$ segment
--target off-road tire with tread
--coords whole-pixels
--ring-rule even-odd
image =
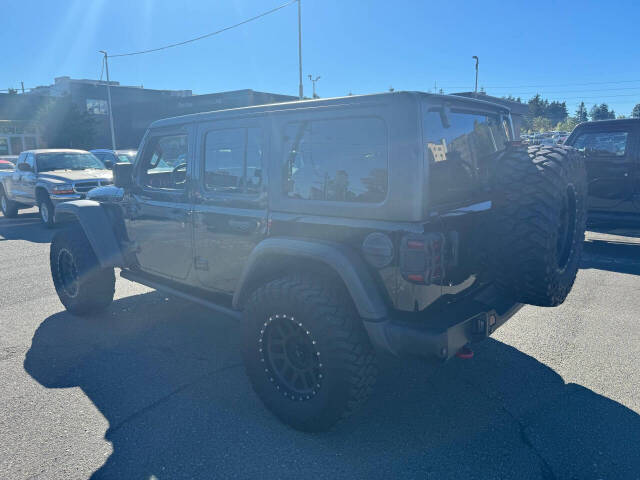
[[[582,156],[571,147],[538,145],[526,147],[510,146],[497,161],[491,173],[491,184],[493,195],[492,228],[487,230],[491,237],[489,243],[491,272],[496,284],[504,294],[520,302],[540,306],[557,306],[563,302],[573,286],[579,266],[583,246],[586,217],[586,172]]]
[[[98,313],[104,310],[112,303],[115,289],[115,277],[113,268],[102,268],[85,234],[79,226],[74,226],[56,233],[52,241],[50,251],[50,266],[54,285],[61,302],[70,313],[81,316]],[[77,273],[77,282],[73,284],[73,290],[61,264],[63,257],[68,261],[70,257]]]
[[[296,429],[304,431],[324,431],[346,418],[366,401],[373,389],[377,375],[375,354],[362,323],[349,297],[343,294],[329,283],[307,275],[294,274],[268,282],[254,291],[248,300],[244,311],[243,358],[247,373],[254,390],[267,407],[282,421]],[[265,350],[269,347],[262,341],[274,321],[291,322],[291,328],[300,328],[313,342],[312,355],[317,355],[320,377],[317,390],[307,395],[288,392],[282,388],[269,370],[270,363],[265,361]]]
[[[4,216],[8,218],[13,218],[17,217],[18,213],[18,208],[16,204],[7,197],[4,191],[4,188],[0,186],[0,207]]]

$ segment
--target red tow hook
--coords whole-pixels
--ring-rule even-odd
[[[470,359],[474,357],[474,353],[472,349],[467,345],[465,345],[455,354],[457,358],[466,359]]]

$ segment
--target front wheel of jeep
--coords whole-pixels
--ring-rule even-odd
[[[338,291],[309,277],[298,275],[290,275],[267,283],[254,292],[246,305],[243,340],[243,357],[247,373],[254,390],[267,407],[283,422],[301,431],[324,431],[351,414],[367,399],[373,388],[377,374],[374,352],[360,319],[348,298],[342,298]]]
[[[50,251],[50,265],[53,282],[57,293],[61,302],[70,313],[81,316],[100,312],[106,309],[112,302],[115,289],[115,277],[113,268],[102,268],[99,263],[89,242],[81,228],[75,226],[68,229],[58,232],[52,240]]]

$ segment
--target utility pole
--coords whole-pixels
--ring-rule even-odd
[[[317,94],[316,93],[316,83],[321,77],[322,76],[317,76],[314,80],[311,74],[308,75],[309,80],[311,80],[313,87],[313,94],[312,98],[317,99],[315,98],[319,98]]]
[[[302,62],[302,56],[301,33],[301,0],[297,0],[298,4],[298,38],[299,60],[299,99],[302,100],[303,98],[303,85]]]
[[[475,88],[474,92],[477,97],[478,89],[478,74],[479,60],[478,56],[474,56],[476,55],[472,56],[472,59],[475,59]]]
[[[115,136],[113,119],[112,104],[110,86],[110,81],[108,63],[108,55],[106,51],[99,51],[104,54],[105,70],[106,71],[107,87],[108,105],[109,113],[110,131],[111,135],[112,149],[116,151],[116,143]]]
[[[21,81],[21,86],[22,94],[26,93],[25,92],[24,83],[25,82]]]

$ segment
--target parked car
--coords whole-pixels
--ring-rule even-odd
[[[588,224],[593,227],[612,228],[626,227],[631,228],[640,227],[640,119],[617,119],[582,123],[575,128],[565,143],[579,150],[584,154],[588,177]]]
[[[0,155],[0,161],[7,161],[15,165],[17,161],[18,157],[18,155]]]
[[[243,360],[254,391],[275,415],[293,427],[309,431],[326,429],[355,410],[369,396],[376,378],[375,351],[422,356],[440,362],[470,352],[468,344],[488,337],[525,303],[552,307],[563,302],[574,282],[584,238],[585,173],[579,154],[566,147],[521,147],[515,142],[508,108],[472,98],[409,92],[284,103],[190,115],[153,122],[144,137],[136,164],[115,164],[115,185],[93,189],[84,201],[59,204],[55,220],[70,223],[53,238],[50,254],[52,278],[62,304],[75,315],[91,315],[108,307],[114,296],[114,267],[120,267],[122,277],[193,301],[243,321]]]
[[[15,164],[7,160],[4,160],[0,159],[0,170],[14,170],[15,168]]]
[[[87,192],[96,186],[112,184],[112,173],[92,154],[84,150],[44,149],[24,151],[20,154],[14,171],[0,171],[0,206],[5,217],[15,217],[20,209],[38,206],[42,222],[50,228],[54,223],[54,213],[56,206],[62,202],[84,198]]]
[[[99,149],[95,149],[90,151],[92,153],[99,159],[104,163],[107,168],[112,168],[114,164],[119,162],[132,163],[135,159],[137,152],[136,150],[121,150]]]

